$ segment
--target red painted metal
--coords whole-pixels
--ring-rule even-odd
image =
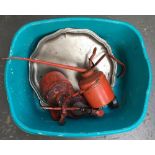
[[[111,87],[108,81],[103,73],[104,72],[98,71],[97,72],[93,72],[89,75],[87,75],[83,74],[83,78],[84,79],[80,80],[79,85],[80,89],[84,91],[83,94],[86,99],[92,108],[100,108],[106,105],[111,102],[114,98],[115,96]]]
[[[16,57],[10,57],[6,58],[0,58],[3,60],[18,60],[29,61],[29,62],[41,64],[49,66],[54,67],[60,68],[67,69],[83,73],[84,72],[88,70],[84,68],[82,68],[76,67],[62,64],[54,63],[55,62],[50,62],[42,60],[28,58]]]
[[[103,72],[99,71],[95,71],[95,67],[100,63],[102,59],[106,56],[112,59],[122,66],[122,74],[119,74],[119,76],[124,74],[125,72],[125,66],[122,62],[117,59],[112,55],[108,54],[103,54],[95,64],[92,61],[96,53],[97,48],[94,48],[92,55],[89,60],[89,69],[82,68],[70,66],[69,65],[59,64],[42,60],[37,60],[29,58],[14,57],[4,58],[2,59],[8,59],[23,60],[28,61],[33,63],[37,63],[60,68],[67,69],[75,71],[82,73],[81,75],[82,79],[79,81],[79,85],[80,89],[79,92],[75,92],[72,86],[72,85],[65,76],[61,73],[57,71],[53,71],[48,73],[44,75],[40,82],[40,85],[41,93],[45,100],[49,103],[50,107],[42,107],[45,109],[49,109],[51,112],[52,117],[54,120],[58,120],[60,123],[64,123],[64,120],[66,116],[74,117],[79,116],[79,111],[81,116],[82,115],[87,114],[94,115],[100,117],[102,117],[104,114],[103,110],[101,110],[102,107],[108,104],[113,105],[117,102],[113,91],[110,85]],[[89,105],[85,107],[80,107],[80,105],[85,105],[84,100],[84,99],[81,95],[81,94],[84,96],[87,101]],[[75,103],[75,99],[76,97],[76,101]],[[78,110],[78,115],[77,113]]]
[[[75,118],[76,116],[76,118],[82,115],[89,114],[94,115],[100,117],[104,114],[100,112],[102,111],[98,109],[91,110],[93,109],[88,107],[81,108],[82,105],[84,101],[83,97],[78,94],[74,96],[75,92],[71,84],[64,75],[60,72],[56,71],[52,71],[44,75],[40,82],[40,86],[41,94],[50,106],[48,107],[44,107],[42,108],[50,110],[51,115],[53,119],[58,121],[62,124],[63,124],[66,116],[69,116]],[[78,107],[78,104],[79,105],[81,106]]]
[[[71,84],[66,78],[63,74],[57,71],[53,71],[44,75],[40,82],[40,87],[41,93],[44,98],[51,107],[50,108],[51,115],[54,120],[59,120],[61,124],[62,123],[64,122],[65,116],[67,116],[68,110],[78,110],[72,107],[69,109],[65,109],[68,108],[68,104],[70,103],[71,97],[71,96],[74,92],[73,88]],[[45,110],[45,107],[44,108]],[[47,107],[46,108],[47,110]],[[63,112],[60,112],[61,111]]]
[[[49,104],[51,102],[53,102],[53,98],[50,97],[52,96],[57,97],[60,95],[58,94],[70,95],[74,93],[74,91],[72,85],[64,75],[60,72],[56,71],[51,71],[53,72],[50,72],[44,75],[40,82],[40,87],[41,93],[46,100],[48,100]]]

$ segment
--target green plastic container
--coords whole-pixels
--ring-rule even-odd
[[[29,57],[34,50],[39,40],[43,37],[60,29],[67,28],[90,29],[109,43],[115,56],[126,64],[127,70],[125,75],[122,79],[118,79],[114,88],[115,93],[120,103],[120,108],[110,111],[112,110],[105,109],[106,113],[103,118],[84,118],[76,120],[68,119],[66,125],[61,126],[56,122],[51,119],[50,114],[39,107],[39,101],[29,83],[29,68],[28,62],[16,61],[8,61],[6,66],[5,77],[5,84],[12,117],[16,124],[23,130],[28,133],[51,136],[74,137],[85,137],[100,136],[119,133],[131,130],[138,126],[143,120],[147,110],[152,80],[152,74],[149,60],[142,36],[137,29],[128,23],[112,20],[92,18],[60,18],[58,19],[52,19],[39,21],[30,23],[24,26],[16,33],[11,46],[9,56],[14,56]]]

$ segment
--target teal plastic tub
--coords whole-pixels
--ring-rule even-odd
[[[89,29],[93,31],[98,35],[109,43],[115,56],[126,64],[127,70],[124,77],[116,80],[114,90],[120,104],[120,108],[113,110],[105,109],[106,115],[102,118],[83,118],[76,120],[67,118],[67,123],[63,126],[61,126],[56,122],[51,119],[50,114],[39,107],[39,101],[29,82],[29,66],[27,62],[9,60],[6,64],[5,77],[5,84],[12,117],[16,124],[23,130],[28,133],[51,136],[74,137],[87,137],[100,136],[119,133],[132,130],[140,124],[143,120],[147,111],[152,79],[152,74],[149,60],[142,36],[134,26],[124,22],[106,19],[88,18],[59,18],[57,19],[52,19],[33,22],[24,26],[16,33],[11,46],[9,56],[14,56],[29,57],[34,50],[39,40],[43,37],[60,29],[67,28]]]

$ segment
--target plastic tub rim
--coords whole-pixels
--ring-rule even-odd
[[[48,19],[31,22],[21,27],[15,34],[12,41],[10,49],[9,56],[11,56],[12,52],[13,47],[14,49],[14,44],[19,35],[26,29],[31,26],[33,25],[45,23],[54,22],[59,22],[70,20],[81,20],[85,21],[87,20],[107,22],[111,23],[120,24],[125,26],[129,28],[133,31],[135,32],[139,39],[143,49],[143,54],[147,64],[149,75],[149,79],[148,86],[146,90],[146,94],[143,111],[141,116],[136,122],[129,126],[125,128],[115,130],[105,131],[95,132],[85,133],[87,132],[81,133],[70,133],[66,132],[62,133],[63,132],[44,131],[30,128],[24,124],[19,120],[14,112],[13,108],[12,99],[11,95],[7,88],[9,87],[9,83],[7,83],[8,79],[7,81],[8,76],[7,75],[7,71],[9,67],[9,60],[6,64],[5,71],[5,85],[8,99],[10,111],[11,111],[11,116],[18,127],[24,131],[31,134],[35,134],[48,136],[61,137],[72,137],[76,138],[81,137],[85,138],[86,136],[87,138],[94,137],[108,135],[116,134],[125,132],[130,131],[134,129],[140,125],[143,121],[146,115],[148,107],[152,84],[152,72],[151,65],[142,36],[140,32],[133,26],[127,22],[116,20],[100,18],[80,17],[71,17],[67,18],[58,18]]]

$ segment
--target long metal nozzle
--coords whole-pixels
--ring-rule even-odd
[[[29,61],[29,62],[41,64],[46,65],[53,67],[64,68],[62,69],[67,69],[83,73],[87,71],[87,69],[78,67],[71,66],[67,65],[61,64],[56,63],[43,60],[33,59],[29,58],[15,57],[10,57],[6,58],[0,58],[3,60],[18,60]]]

